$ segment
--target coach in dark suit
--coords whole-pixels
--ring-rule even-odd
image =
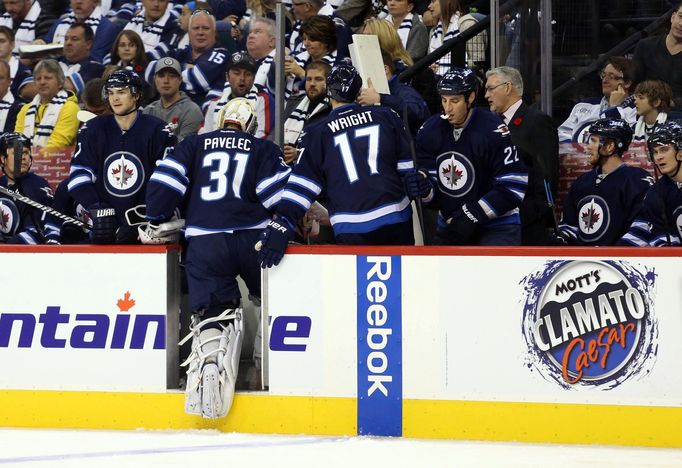
[[[528,165],[529,173],[528,189],[521,208],[522,232],[522,245],[547,245],[551,242],[547,230],[554,226],[554,214],[545,189],[545,180],[549,185],[552,196],[551,200],[555,200],[559,178],[558,136],[557,129],[549,116],[522,102],[523,88],[523,81],[519,71],[511,67],[499,67],[486,72],[485,96],[492,112],[498,113],[510,129],[512,141],[517,148],[520,158]]]

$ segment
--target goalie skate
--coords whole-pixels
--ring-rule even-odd
[[[182,344],[192,337],[192,350],[189,357],[181,366],[187,366],[187,384],[185,392],[185,412],[213,419],[225,416],[229,411],[232,404],[240,357],[243,332],[242,309],[227,309],[217,317],[212,317],[199,322],[194,316],[190,328],[190,333],[179,343]],[[221,329],[211,328],[201,331],[201,327],[214,322],[219,323]]]

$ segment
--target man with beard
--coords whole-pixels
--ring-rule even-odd
[[[600,119],[589,127],[589,142],[586,148],[589,163],[594,166],[593,170],[579,177],[573,184],[564,203],[563,215],[559,225],[560,234],[572,245],[614,245],[626,232],[638,213],[645,194],[652,184],[652,177],[641,168],[627,166],[622,159],[623,153],[627,150],[632,139],[633,131],[624,119]]]
[[[327,91],[326,80],[332,67],[328,63],[317,61],[309,64],[306,69],[305,84],[305,95],[288,100],[284,113],[285,120],[284,125],[284,159],[287,164],[292,164],[297,158],[297,149],[296,145],[300,135],[306,126],[328,115],[331,109],[326,96]]]

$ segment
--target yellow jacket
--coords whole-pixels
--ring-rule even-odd
[[[76,95],[71,93],[60,112],[54,130],[45,147],[59,147],[74,146],[76,141],[76,137],[79,126],[79,122],[77,118],[77,114],[80,109]],[[26,103],[20,110],[17,116],[15,130],[17,132],[23,133],[26,114],[32,103]],[[37,111],[36,120],[36,124],[41,121],[48,104],[40,104]]]

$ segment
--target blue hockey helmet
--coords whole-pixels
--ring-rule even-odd
[[[647,141],[650,151],[656,146],[666,145],[670,145],[675,147],[678,152],[682,149],[682,125],[675,121],[668,121],[658,125],[656,125],[649,136]]]
[[[342,63],[332,68],[326,80],[327,92],[328,96],[333,99],[340,102],[354,102],[362,86],[362,79],[356,69],[351,65],[346,63]]]
[[[633,131],[629,124],[624,119],[604,118],[596,121],[590,125],[588,132],[591,135],[596,135],[600,137],[615,140],[617,151],[621,154],[627,150],[632,140],[633,135]]]
[[[109,90],[115,88],[129,88],[132,95],[138,97],[138,102],[141,95],[144,83],[137,73],[131,70],[123,69],[112,72],[107,79],[102,89],[102,98],[106,103]]]
[[[479,80],[474,71],[468,68],[452,68],[451,70],[445,73],[439,81],[437,88],[440,95],[444,96],[461,95],[468,96],[472,91],[477,93],[480,84]]]
[[[0,138],[0,156],[7,156],[7,150],[14,147],[15,142],[20,142],[22,146],[30,150],[32,145],[31,139],[23,134],[18,132],[8,132],[3,134]]]

